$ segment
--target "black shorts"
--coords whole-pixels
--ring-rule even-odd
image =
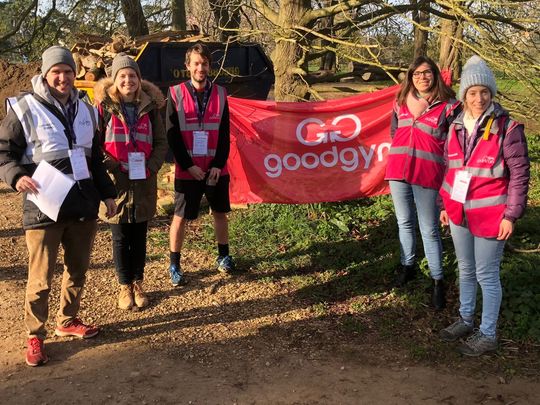
[[[196,219],[199,213],[200,205],[203,193],[206,197],[213,212],[226,213],[230,212],[229,186],[230,178],[228,174],[220,177],[215,187],[208,187],[205,181],[175,179],[175,208],[174,215],[190,220]]]

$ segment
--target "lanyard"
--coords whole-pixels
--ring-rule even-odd
[[[204,115],[207,105],[211,89],[211,83],[207,80],[203,95],[202,103],[199,106],[199,99],[196,90],[190,80],[187,83],[188,88],[194,99],[198,119],[199,127],[201,127]]]
[[[68,140],[70,150],[73,149],[73,145],[76,141],[76,136],[74,130],[74,124],[75,118],[78,113],[78,101],[73,103],[69,101],[68,102],[67,106],[60,103],[64,117],[66,118],[66,127],[64,132]]]
[[[126,125],[127,125],[129,133],[129,138],[136,151],[137,149],[137,143],[135,135],[136,133],[137,125],[138,109],[136,105],[134,105],[134,114],[128,114],[128,109],[124,103],[120,102],[122,113],[126,121]]]

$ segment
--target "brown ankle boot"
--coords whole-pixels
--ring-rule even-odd
[[[143,284],[143,280],[138,280],[133,283],[133,289],[135,305],[140,308],[147,307],[149,302],[147,296],[143,289],[142,284]]]
[[[134,300],[132,286],[130,285],[120,285],[120,288],[118,298],[118,306],[119,308],[124,310],[128,310],[132,308],[134,304]]]

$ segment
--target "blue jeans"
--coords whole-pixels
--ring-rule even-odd
[[[439,280],[443,278],[442,259],[442,245],[439,230],[439,209],[436,202],[438,194],[436,190],[399,181],[390,181],[389,183],[399,230],[401,265],[414,265],[416,256],[416,231],[417,215],[425,253],[432,279]]]
[[[456,254],[458,260],[460,296],[460,316],[466,320],[470,320],[474,318],[476,300],[477,284],[479,282],[482,292],[482,316],[480,331],[485,335],[491,338],[496,338],[496,328],[502,297],[502,291],[499,274],[500,264],[502,258],[504,247],[506,241],[493,238],[485,238],[473,236],[467,227],[456,225],[450,221],[450,227]]]

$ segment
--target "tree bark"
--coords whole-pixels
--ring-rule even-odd
[[[463,27],[454,20],[443,20],[442,22],[440,40],[440,44],[439,65],[441,69],[451,69],[452,73],[452,80],[456,81],[459,77],[461,73],[461,62],[462,46],[459,41],[463,39]]]
[[[280,30],[280,34],[276,40],[276,45],[272,57],[274,66],[275,78],[274,95],[276,101],[299,101],[308,98],[308,86],[302,76],[308,73],[308,63],[301,45],[305,45],[304,37],[292,29],[293,25],[301,24],[302,17],[310,10],[311,4],[309,0],[281,0],[280,3],[277,26]]]
[[[413,60],[420,56],[425,56],[427,52],[428,35],[427,31],[422,29],[415,25],[414,28],[414,55]],[[412,13],[412,17],[414,22],[423,27],[429,27],[430,19],[429,14],[421,10],[414,10]],[[417,4],[417,0],[411,0],[411,4]]]
[[[321,57],[320,70],[323,71],[335,71],[336,63],[336,56],[334,52],[328,51]],[[334,22],[334,16],[332,15],[321,20],[320,27],[321,25],[321,29],[328,28],[333,31],[332,29]],[[327,46],[331,45],[329,41],[323,39],[321,42],[321,46]],[[333,5],[336,4],[336,0],[330,0],[329,5]]]
[[[148,35],[149,31],[146,19],[144,15],[140,0],[121,0],[122,10],[125,18],[128,31],[128,34],[133,37],[144,35]]]
[[[186,30],[187,26],[186,21],[186,17],[185,0],[171,0],[172,22],[172,30]]]

